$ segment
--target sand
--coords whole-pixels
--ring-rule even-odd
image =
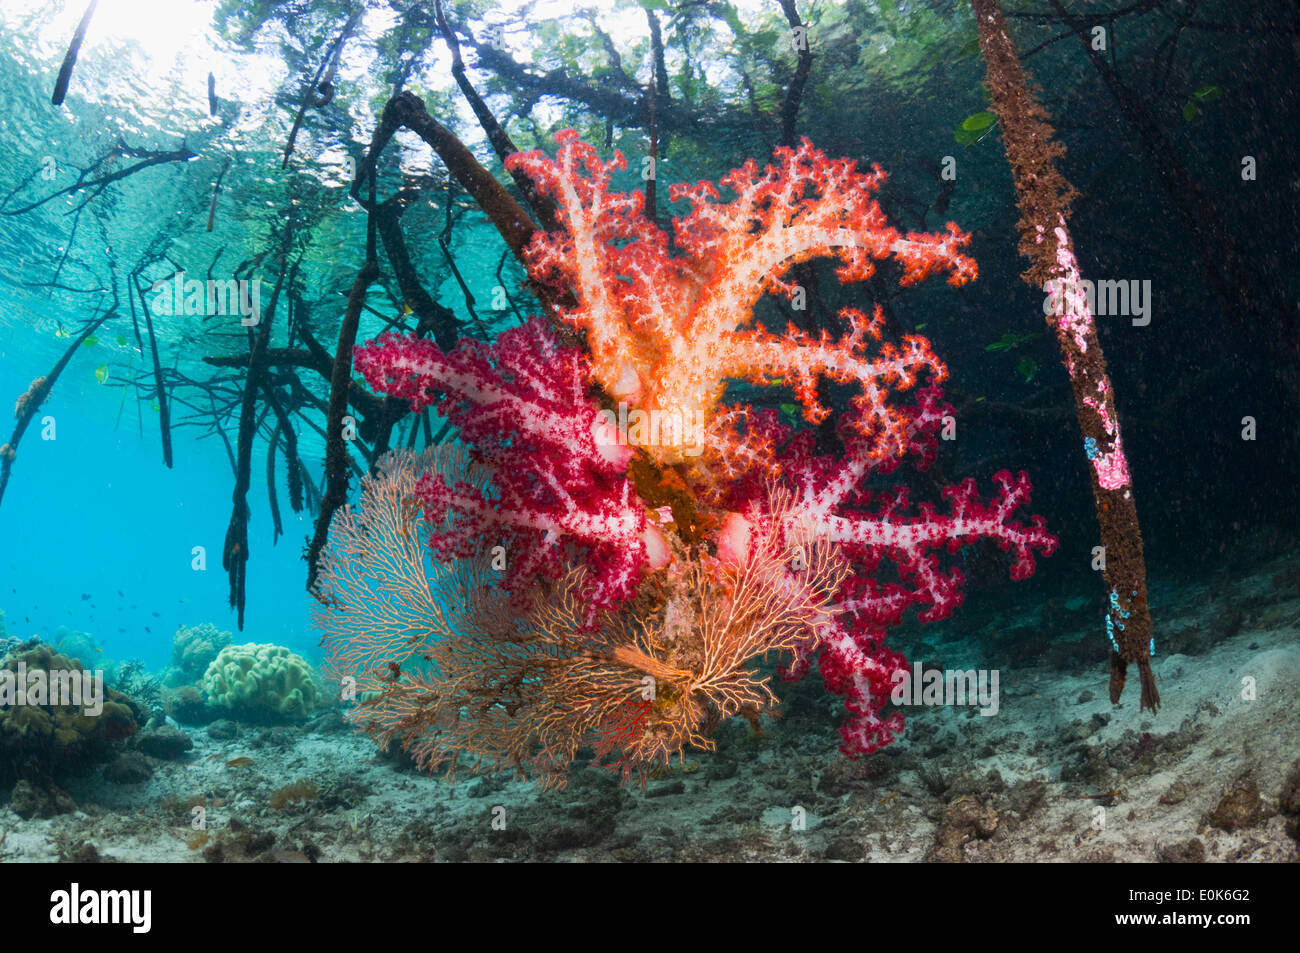
[[[1099,638],[1086,598],[1033,609],[1019,631],[1050,633],[1047,650],[1007,667],[1004,622],[955,619],[904,634],[926,663],[958,668],[1000,668],[999,714],[985,718],[970,708],[910,708],[904,737],[880,753],[853,761],[836,752],[838,700],[825,694],[815,674],[798,685],[781,685],[781,718],[767,719],[761,735],[739,718],[720,727],[716,752],[695,752],[640,787],[622,787],[603,770],[579,766],[564,791],[542,792],[526,781],[465,775],[455,782],[420,775],[399,753],[386,756],[344,724],[337,709],[321,711],[303,727],[238,726],[233,737],[214,737],[214,727],[184,727],[195,746],[179,760],[146,759],[153,777],[137,784],[109,783],[101,766],[85,777],[59,780],[78,808],[51,818],[26,820],[0,806],[0,859],[200,862],[535,861],[1285,861],[1297,859],[1296,820],[1280,810],[1284,782],[1300,754],[1300,583],[1294,561],[1278,560],[1251,574],[1210,586],[1151,580],[1157,643],[1183,649],[1154,660],[1163,703],[1157,716],[1137,712],[1135,684],[1120,706],[1107,701],[1105,661],[1071,658],[1069,645]],[[301,781],[303,798],[279,803],[274,792]]]

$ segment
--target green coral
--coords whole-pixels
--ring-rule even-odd
[[[314,709],[319,695],[309,662],[286,648],[277,645],[249,643],[224,647],[208,668],[203,678],[203,687],[210,705],[237,711],[247,716],[260,717],[303,718]]]
[[[113,742],[131,735],[146,714],[128,696],[105,686],[103,692],[103,706],[98,715],[87,714],[84,705],[14,704],[0,708],[0,783],[12,782],[20,769],[51,776],[85,772],[93,762],[108,759]],[[33,638],[14,648],[0,660],[0,669],[18,674],[20,662],[28,674],[37,670],[53,673],[84,670],[80,662]]]
[[[231,632],[219,630],[214,624],[204,622],[194,626],[180,626],[174,636],[170,664],[164,683],[172,687],[196,683],[200,681],[211,664],[221,650],[232,644]]]

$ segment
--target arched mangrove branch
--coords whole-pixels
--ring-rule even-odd
[[[446,20],[441,0],[435,0],[434,11],[437,24],[452,56],[451,72],[463,94],[473,110],[482,128],[498,157],[503,161],[508,156],[519,151],[510,136],[497,120],[467,76],[461,54],[460,46],[455,33]],[[510,174],[545,228],[550,230],[558,227],[557,211],[554,201],[538,192],[533,182],[522,172],[517,171]]]
[[[522,252],[536,231],[536,226],[529,214],[479,162],[459,139],[429,114],[422,99],[409,92],[402,92],[391,98],[385,106],[370,146],[358,168],[351,193],[360,203],[360,184],[373,174],[378,156],[398,129],[405,127],[414,132],[429,145],[444,163],[451,174],[467,191],[493,223],[515,255],[522,262]]]

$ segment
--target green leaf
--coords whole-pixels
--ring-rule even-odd
[[[1196,103],[1189,99],[1182,108],[1182,117],[1187,122],[1193,121],[1200,111]]]
[[[1041,336],[1042,332],[1025,335],[1018,335],[1008,331],[996,342],[985,346],[985,350],[1000,352],[1008,351],[1018,346],[1035,340]]]
[[[1222,92],[1221,88],[1216,85],[1207,85],[1199,88],[1190,95],[1199,102],[1209,102],[1221,98]]]
[[[94,336],[89,336],[82,341],[82,346],[88,348],[96,346],[98,343],[98,338]]]
[[[153,401],[151,404],[151,408],[155,413],[160,412],[160,407],[157,401]]]
[[[1021,359],[1017,366],[1017,370],[1027,383],[1032,381],[1036,375],[1038,370],[1038,364],[1030,358],[1026,357]]]
[[[966,131],[977,132],[987,129],[995,123],[997,118],[992,112],[984,111],[980,111],[969,116],[961,123],[961,128]]]
[[[119,334],[116,338],[116,343],[120,346],[126,346],[128,342],[127,338],[123,335]]]
[[[785,403],[779,405],[781,411],[791,417],[795,417],[798,409],[795,404]]]
[[[109,375],[109,367],[106,363],[95,369],[95,376],[98,383],[105,384]]]
[[[982,138],[982,133],[975,132],[959,128],[954,135],[954,139],[960,144],[967,147]]]

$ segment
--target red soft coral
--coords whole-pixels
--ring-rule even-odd
[[[819,539],[840,544],[854,569],[838,593],[839,625],[821,644],[820,667],[829,691],[844,695],[850,716],[841,728],[846,755],[864,754],[887,744],[902,727],[902,713],[881,717],[894,672],[905,670],[905,659],[882,647],[887,629],[898,624],[909,607],[919,606],[921,622],[946,618],[962,602],[964,579],[961,569],[943,567],[940,556],[981,540],[992,540],[1012,556],[1010,576],[1018,581],[1033,574],[1036,553],[1049,556],[1058,545],[1039,516],[1020,523],[1015,514],[1029,500],[1030,484],[1024,473],[1015,477],[1004,471],[993,477],[1000,493],[986,505],[977,498],[975,480],[968,479],[942,490],[948,513],[924,502],[912,509],[906,487],[876,492],[863,485],[872,474],[892,472],[905,452],[917,453],[922,468],[932,459],[935,428],[945,408],[934,389],[926,389],[905,428],[906,439],[891,456],[880,456],[861,436],[862,426],[845,423],[849,451],[841,457],[812,456],[807,438],[793,441],[784,451],[786,480],[796,488],[795,502],[785,519]]]
[[[657,531],[647,526],[644,511],[624,474],[630,452],[603,431],[596,407],[586,396],[587,367],[580,349],[560,347],[545,322],[535,320],[521,328],[504,331],[491,345],[465,338],[449,353],[427,340],[387,333],[355,352],[356,365],[374,390],[409,400],[416,411],[432,404],[460,430],[461,439],[472,447],[475,461],[489,468],[492,483],[488,495],[463,482],[452,486],[436,474],[422,478],[416,490],[433,523],[455,514],[450,529],[433,535],[431,545],[439,559],[470,556],[485,546],[503,545],[508,563],[502,587],[524,601],[538,579],[558,579],[567,557],[579,556],[589,568],[588,620],[631,595],[648,560],[660,559]]]

